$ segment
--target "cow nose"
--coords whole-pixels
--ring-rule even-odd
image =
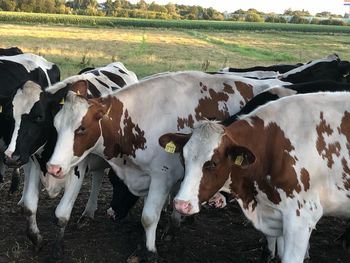
[[[52,175],[56,177],[60,176],[60,174],[62,170],[61,166],[57,165],[48,164],[47,167],[47,172]]]
[[[182,214],[186,215],[190,214],[192,207],[191,203],[189,202],[191,201],[177,200],[175,198],[174,202],[174,206],[177,211]]]

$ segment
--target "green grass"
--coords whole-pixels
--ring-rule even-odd
[[[184,70],[203,70],[214,71],[227,66],[238,67],[249,67],[257,65],[269,65],[279,63],[291,63],[304,62],[331,54],[336,52],[343,60],[350,60],[350,35],[344,34],[335,35],[319,33],[289,32],[275,32],[235,31],[230,32],[211,30],[180,30],[170,29],[86,27],[54,25],[32,25],[0,24],[0,39],[1,47],[17,46],[28,52],[39,54],[58,64],[61,69],[64,78],[75,74],[81,69],[87,66],[102,66],[114,61],[122,61],[127,68],[133,71],[141,78],[158,72]]]
[[[264,23],[237,22],[227,21],[206,21],[202,20],[198,21],[182,20],[168,20],[146,19],[135,19],[127,18],[105,17],[87,16],[54,14],[39,14],[31,13],[9,12],[0,12],[0,22],[4,23],[8,23],[53,24],[88,26],[119,27],[154,28],[188,29],[195,30],[215,30],[234,31],[238,30],[255,31],[282,31],[305,32],[339,33],[350,33],[350,26],[332,26],[320,25],[298,24]]]

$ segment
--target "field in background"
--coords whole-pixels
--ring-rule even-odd
[[[0,24],[0,43],[1,47],[17,46],[28,52],[39,54],[59,65],[62,71],[63,78],[75,74],[81,69],[88,66],[100,66],[115,61],[121,61],[131,70],[135,71],[139,77],[165,71],[188,70],[202,70],[213,71],[227,66],[238,67],[245,67],[257,65],[265,65],[277,63],[288,63],[305,62],[315,58],[319,58],[335,52],[344,60],[350,60],[350,35],[344,34],[303,33],[274,31],[270,32],[236,31],[178,30],[173,29],[135,28],[116,28],[61,26]]]

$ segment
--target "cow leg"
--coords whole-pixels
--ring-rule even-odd
[[[82,185],[83,179],[85,175],[85,168],[82,173],[80,170],[80,177],[76,176],[72,170],[66,175],[66,179],[65,188],[64,194],[60,202],[55,211],[55,215],[57,220],[58,232],[57,230],[56,238],[53,249],[53,255],[54,259],[58,259],[62,258],[63,254],[63,240],[65,228],[70,218],[71,212]]]
[[[23,167],[25,175],[25,185],[22,197],[19,203],[21,204],[23,201],[24,211],[26,215],[27,223],[27,235],[34,245],[36,250],[41,249],[43,239],[38,228],[36,219],[36,215],[39,196],[39,189],[40,177],[41,171],[39,166],[34,160],[30,158],[29,162]]]
[[[0,158],[0,183],[3,183],[4,181],[5,169],[5,165],[1,159],[1,156]]]
[[[271,260],[275,257],[276,251],[276,237],[268,236],[266,236],[266,242],[263,246],[263,250],[262,253],[260,260],[261,263],[266,263],[271,262]]]
[[[161,212],[170,190],[165,182],[161,180],[156,180],[152,179],[149,190],[148,195],[145,199],[142,215],[141,221],[145,231],[146,243],[145,241],[147,251],[141,251],[138,257],[141,257],[141,260],[145,260],[148,262],[157,262],[158,258],[155,244],[156,236],[156,231],[157,225],[159,221]],[[166,178],[167,177],[163,175]]]
[[[19,183],[20,169],[18,168],[14,168],[16,169],[13,169],[11,182],[10,191],[11,194],[15,193],[18,189]]]
[[[314,209],[311,214],[308,206],[307,205],[297,214],[295,209],[290,209],[292,213],[287,213],[284,215],[283,222],[284,222],[283,226],[284,248],[282,260],[283,263],[296,262],[302,262],[307,254],[308,246],[311,233],[314,227],[322,215],[322,208],[319,203],[314,205]]]
[[[82,223],[86,217],[91,218],[89,219],[94,219],[94,214],[97,209],[97,202],[104,173],[103,169],[95,171],[91,172],[92,179],[91,177],[92,183],[91,190],[89,198],[84,211],[82,215],[78,221],[78,223]]]
[[[111,168],[108,174],[109,179],[113,186],[113,195],[111,203],[111,208],[107,212],[109,216],[115,220],[117,220],[122,219],[126,217],[129,211],[135,204],[139,198],[139,197],[132,194],[122,180],[114,173],[112,169]]]

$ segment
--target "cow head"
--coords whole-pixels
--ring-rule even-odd
[[[198,213],[200,209],[200,204],[209,200],[230,178],[231,173],[239,174],[243,170],[255,162],[255,156],[249,149],[237,145],[225,132],[224,126],[212,121],[203,121],[194,129],[192,134],[187,143],[183,148],[183,154],[185,169],[185,176],[180,189],[174,200],[174,207],[181,213],[187,215]],[[172,135],[167,137],[172,141],[176,141],[177,134]]]
[[[69,91],[66,97],[65,103],[59,113],[55,116],[54,125],[57,131],[57,142],[53,153],[47,165],[48,172],[58,178],[63,178],[68,171],[84,159],[98,144],[99,140],[101,140],[101,134],[100,121],[108,112],[108,108],[102,101],[102,99],[91,99],[89,100],[82,96],[78,95],[75,92]]]
[[[74,90],[81,90],[80,94],[86,96],[87,85],[84,81],[79,81],[73,84],[65,85],[54,93],[44,92],[38,84],[28,81],[22,88],[18,90],[13,100],[13,115],[15,122],[15,127],[10,144],[6,152],[6,163],[12,166],[20,166],[28,162],[30,156],[36,152],[49,141],[49,143],[54,143],[56,139],[56,132],[53,123],[54,116],[61,107],[64,97],[69,89]],[[47,155],[51,154],[53,150],[48,149]]]

